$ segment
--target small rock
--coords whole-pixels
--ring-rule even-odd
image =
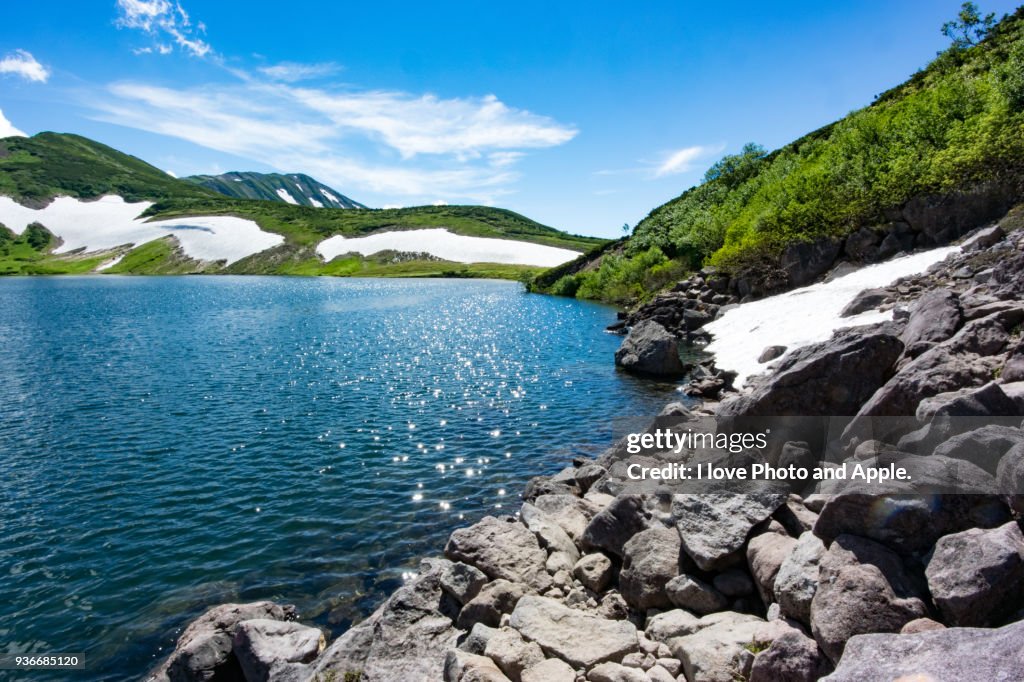
[[[783,615],[794,619],[810,627],[811,604],[818,585],[819,563],[826,550],[821,540],[810,531],[801,535],[793,551],[789,553],[780,566],[774,583],[774,594]]]
[[[749,678],[749,682],[815,682],[831,671],[832,665],[819,649],[815,641],[796,629],[793,629],[776,638],[767,649],[758,654],[754,660]]]
[[[576,673],[567,663],[556,658],[551,658],[545,660],[530,667],[523,671],[521,678],[521,682],[574,682],[576,678]]]
[[[581,538],[581,544],[586,551],[603,550],[621,558],[623,552],[623,547],[629,539],[647,527],[650,521],[650,513],[645,510],[642,498],[636,495],[623,495],[618,497],[606,508],[591,519]]]
[[[511,682],[498,668],[493,661],[485,656],[472,654],[456,649],[446,652],[443,670],[443,682]],[[312,679],[325,679],[321,677]]]
[[[461,605],[466,603],[474,598],[488,581],[487,576],[477,568],[460,562],[454,562],[440,574],[439,581],[443,590],[450,595]]]
[[[500,623],[502,614],[511,613],[520,599],[528,592],[528,588],[524,585],[499,579],[485,585],[476,596],[466,604],[460,612],[458,618],[458,628],[463,629],[471,629],[475,624],[480,623],[492,627],[497,627]]]
[[[590,682],[649,682],[648,678],[641,670],[624,666],[617,663],[608,662],[595,666],[588,674],[586,679]]]
[[[872,288],[862,291],[856,295],[854,299],[844,307],[840,314],[843,318],[857,315],[870,310],[874,310],[881,306],[890,297],[890,292],[885,289]]]
[[[712,586],[694,577],[685,574],[674,578],[667,583],[666,590],[672,603],[676,606],[699,615],[705,615],[718,611],[723,611],[728,605],[728,600]]]
[[[750,539],[747,548],[747,555],[748,565],[763,602],[769,604],[776,601],[774,586],[779,569],[784,560],[790,555],[797,545],[797,541],[787,535],[775,533],[764,533]]]
[[[787,348],[786,346],[778,345],[773,345],[765,348],[758,357],[758,363],[763,364],[779,358],[786,352]]]
[[[594,592],[601,592],[609,585],[612,579],[613,571],[611,560],[602,553],[594,553],[583,556],[575,565],[573,569],[573,575],[586,587]]]
[[[544,654],[540,647],[534,642],[526,642],[518,632],[510,628],[502,628],[493,634],[488,640],[485,650],[485,655],[496,663],[501,671],[514,682],[519,682],[524,670],[545,660]]]
[[[929,618],[919,618],[905,624],[900,630],[900,634],[912,634],[929,631],[945,629],[945,625]]]

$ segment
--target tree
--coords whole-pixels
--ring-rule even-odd
[[[628,223],[624,223],[622,227],[622,229],[623,233],[627,235],[630,233],[631,229],[630,225]]]
[[[957,49],[964,49],[975,46],[980,43],[995,24],[995,13],[990,13],[982,18],[977,6],[972,2],[964,2],[956,20],[946,22],[942,27],[942,33],[953,41],[953,47]]]

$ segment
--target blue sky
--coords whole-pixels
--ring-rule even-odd
[[[612,236],[695,183],[713,161],[752,140],[772,149],[862,106],[927,63],[947,42],[938,29],[956,14],[960,2],[943,0],[832,3],[676,2],[357,3],[164,0],[82,0],[41,8],[30,2],[5,2],[0,30],[0,109],[12,125],[29,135],[44,130],[79,133],[126,151],[179,175],[240,170],[306,172],[368,206],[479,203],[508,207],[549,225],[579,233]],[[1014,10],[1013,2],[982,0],[980,9],[1001,14]]]

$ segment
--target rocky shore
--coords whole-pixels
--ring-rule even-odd
[[[737,392],[729,374],[706,365],[689,386],[704,402],[698,407],[670,404],[663,414],[679,419],[708,414],[721,418],[838,415],[852,416],[842,457],[873,469],[897,463],[913,468],[919,491],[825,487],[799,495],[768,490],[743,494],[626,491],[615,474],[633,460],[619,443],[595,460],[578,460],[557,475],[532,479],[514,516],[487,517],[450,535],[442,558],[424,560],[418,575],[392,594],[373,615],[328,644],[319,630],[296,623],[294,609],[269,603],[217,606],[191,624],[151,680],[271,680],[335,682],[758,682],[910,680],[1024,680],[1024,542],[1020,516],[1024,501],[1024,234],[1014,214],[967,236],[961,251],[923,273],[859,295],[847,311],[893,310],[892,321],[838,331],[829,341],[794,349],[765,349],[765,374]],[[631,330],[616,360],[640,372],[679,376],[695,371],[680,364],[677,350],[725,307],[751,295],[705,271],[625,320]],[[901,248],[963,236],[958,226],[916,231],[894,223],[890,230],[808,259],[833,264],[839,250]],[[899,418],[899,426],[866,438],[856,427],[868,418]],[[802,459],[808,444],[785,442],[780,458]]]

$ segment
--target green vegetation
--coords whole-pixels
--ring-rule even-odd
[[[175,179],[164,172],[136,158],[81,136],[46,132],[30,137],[13,137],[0,140],[0,195],[10,196],[28,205],[41,205],[55,195],[92,198],[108,194],[120,194],[126,201],[155,200],[172,197],[217,197],[216,192]]]
[[[880,95],[873,104],[769,154],[757,145],[747,145],[740,153],[725,157],[708,171],[702,183],[653,211],[638,225],[619,253],[610,254],[557,279],[542,275],[534,289],[612,301],[643,299],[653,294],[670,272],[708,264],[733,270],[776,259],[785,246],[822,237],[844,237],[860,227],[885,222],[885,212],[918,195],[949,193],[985,182],[1019,185],[1024,181],[1024,8],[995,25],[969,4],[943,30],[955,43],[902,85]]]
[[[138,246],[108,272],[126,274],[172,274],[202,272],[368,276],[496,277],[518,279],[540,272],[539,268],[485,264],[468,265],[411,258],[345,257],[323,264],[312,247],[332,235],[359,236],[379,231],[443,228],[462,235],[525,241],[583,252],[606,242],[602,239],[570,235],[507,210],[478,206],[428,206],[389,210],[321,208],[284,204],[274,192],[277,186],[294,188],[299,182],[311,196],[324,186],[305,176],[238,173],[243,182],[226,184],[244,185],[251,181],[277,198],[273,201],[229,197],[196,183],[208,176],[198,176],[195,181],[178,180],[141,160],[77,135],[42,133],[30,138],[7,138],[0,141],[0,194],[37,208],[58,194],[89,199],[109,194],[121,195],[127,201],[152,201],[147,217],[232,216],[253,220],[263,229],[284,236],[285,245],[250,257],[225,269],[219,264],[204,264],[187,258],[172,240],[160,239]],[[84,273],[111,259],[111,254],[53,256],[48,247],[51,234],[44,243],[28,232],[19,239],[7,231],[0,254],[0,274]],[[340,200],[345,198],[328,188]]]
[[[536,222],[509,210],[478,206],[427,206],[396,209],[323,209],[298,206],[283,203],[234,199],[219,197],[213,200],[184,198],[157,202],[146,214],[162,218],[184,217],[196,215],[228,215],[254,220],[262,229],[283,235],[290,244],[313,245],[333,235],[357,236],[379,231],[433,228],[444,228],[460,235],[512,239],[583,251],[606,241],[596,238],[570,235]]]
[[[0,275],[80,274],[90,272],[103,263],[111,259],[111,255],[107,253],[82,255],[74,254],[55,256],[50,252],[59,245],[53,235],[43,227],[37,224],[32,224],[27,227],[22,235],[16,235],[0,224]]]

